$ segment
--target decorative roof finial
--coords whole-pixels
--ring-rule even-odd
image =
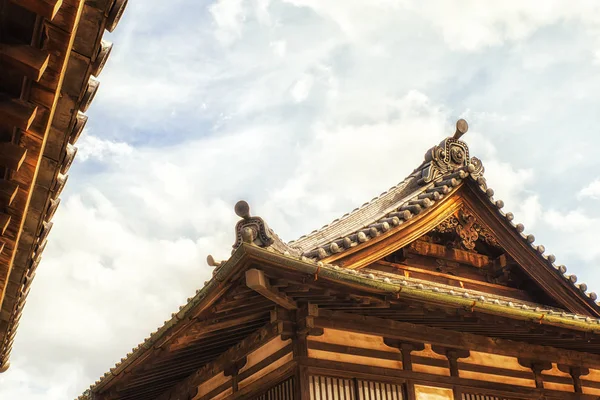
[[[219,267],[222,263],[222,261],[216,261],[212,255],[208,255],[207,258],[207,264],[212,267]]]
[[[484,169],[480,160],[475,157],[470,157],[469,153],[469,149],[466,143],[460,140],[460,137],[468,131],[468,123],[463,119],[459,119],[456,124],[456,131],[453,137],[449,137],[443,140],[439,145],[435,146],[427,151],[424,162],[417,170],[421,172],[421,176],[418,179],[417,184],[422,185],[427,184],[435,180],[440,180],[454,173],[462,171],[467,172],[475,179],[479,178],[483,174]]]
[[[243,219],[237,222],[235,230],[235,242],[232,246],[234,250],[241,246],[243,243],[252,244],[261,247],[270,247],[278,251],[283,254],[287,253],[291,254],[300,255],[300,250],[290,247],[279,239],[275,233],[270,229],[262,218],[257,216],[251,216],[250,211],[250,207],[246,201],[240,200],[235,205],[234,209],[236,214]],[[209,265],[211,263],[209,259]]]
[[[461,118],[457,121],[456,126],[456,131],[453,137],[453,138],[457,140],[468,131],[468,124],[466,120]]]
[[[249,205],[246,201],[242,200],[241,200],[236,203],[234,208],[236,215],[246,220],[251,218]]]

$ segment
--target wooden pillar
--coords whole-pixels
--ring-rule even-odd
[[[296,398],[299,400],[310,400],[310,379],[307,366],[300,365],[298,369],[298,383],[296,391]]]
[[[451,377],[459,378],[458,359],[463,358],[468,358],[470,355],[470,351],[466,350],[445,347],[439,346],[432,346],[432,350],[438,354],[446,356],[448,360],[449,368]],[[461,399],[460,389],[453,387],[453,393],[455,400]]]
[[[388,346],[400,349],[402,358],[402,369],[408,371],[412,371],[412,358],[411,353],[414,351],[422,351],[425,347],[423,343],[410,342],[397,340],[398,339],[386,338],[384,336],[384,343]],[[406,394],[408,400],[415,400],[415,396],[414,383],[410,380],[406,380]]]
[[[571,366],[567,365],[559,364],[558,369],[563,372],[570,374],[572,379],[575,393],[583,393],[583,390],[581,380],[581,376],[585,376],[585,375],[589,374],[589,369],[584,367]]]
[[[535,384],[537,389],[544,389],[542,372],[545,370],[548,370],[552,368],[552,363],[546,361],[542,361],[527,359],[519,358],[518,360],[519,364],[527,368],[531,368],[534,375]]]
[[[247,361],[247,356],[237,360],[226,366],[224,370],[224,374],[226,377],[231,376],[232,378],[232,388],[234,393],[238,391],[238,375],[240,370],[246,365]]]
[[[296,398],[300,400],[310,400],[310,378],[308,368],[301,363],[308,358],[308,336],[319,336],[323,334],[323,329],[314,327],[314,318],[318,316],[319,311],[317,305],[308,303],[300,306],[296,313],[296,327],[294,341],[294,357],[299,361],[298,376],[298,387],[296,393]]]

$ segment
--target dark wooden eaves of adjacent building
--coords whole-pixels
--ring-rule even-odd
[[[69,169],[76,154],[75,144],[85,125],[87,118],[84,113],[90,105],[98,88],[97,79],[110,53],[111,44],[101,39],[105,30],[113,31],[126,7],[127,0],[0,0],[0,300],[0,371],[8,369],[8,359],[28,292],[52,228],[52,218],[60,202],[60,194],[67,180]]]

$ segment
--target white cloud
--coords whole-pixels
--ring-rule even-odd
[[[217,37],[225,43],[229,44],[240,37],[242,33],[242,28],[245,18],[243,7],[243,0],[219,0],[211,5],[209,9],[217,26]]]
[[[491,46],[501,45],[508,41],[517,41],[525,39],[543,27],[565,20],[573,20],[588,24],[597,23],[600,16],[600,9],[597,3],[592,1],[582,1],[576,7],[560,1],[546,1],[540,0],[524,2],[516,0],[503,1],[490,4],[479,2],[475,0],[462,0],[457,2],[448,2],[440,1],[426,4],[418,2],[407,3],[408,8],[412,9],[428,20],[440,30],[447,44],[452,48],[468,51],[476,51]]]
[[[299,103],[303,101],[308,97],[313,84],[313,78],[309,75],[305,75],[297,81],[294,84],[291,90],[291,94],[295,102]]]
[[[597,2],[525,4],[515,2],[487,4],[471,1],[430,3],[427,8],[416,1],[219,0],[207,6],[202,2],[149,0],[131,3],[112,41],[116,47],[101,77],[102,87],[90,112],[89,131],[80,138],[78,154],[48,246],[21,322],[9,372],[0,376],[0,398],[72,399],[154,329],[211,275],[204,259],[209,252],[222,259],[230,253],[236,217],[231,208],[240,197],[249,200],[253,214],[262,215],[284,239],[293,239],[338,217],[399,182],[420,163],[425,151],[453,132],[453,121],[464,115],[472,127],[464,138],[485,166],[488,183],[521,223],[560,256],[575,263],[568,268],[589,277],[598,258],[592,228],[600,217],[583,201],[573,210],[574,199],[600,196],[600,183],[594,182],[597,165],[600,77],[592,62],[599,24]]]
[[[577,193],[577,197],[580,199],[588,197],[589,198],[596,199],[600,199],[600,179],[596,179],[583,188]]]
[[[269,44],[272,49],[273,49],[273,53],[280,57],[284,57],[286,55],[287,45],[286,41],[284,40],[276,40],[278,41],[273,41]]]
[[[549,210],[545,215],[547,222],[552,228],[565,232],[580,232],[593,226],[594,226],[597,221],[587,215],[581,210],[574,210],[564,213],[554,210]]]
[[[88,132],[84,132],[77,144],[78,149],[77,160],[83,162],[89,159],[95,159],[101,161],[105,160],[105,158],[123,157],[131,154],[133,150],[131,146],[124,142],[117,142],[109,140],[105,140],[92,135]]]

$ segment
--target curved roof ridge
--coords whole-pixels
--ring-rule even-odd
[[[467,122],[461,119],[457,123],[457,130],[453,137],[448,137],[425,153],[423,162],[410,175],[397,185],[342,217],[288,244],[300,250],[308,257],[315,256],[322,259],[330,253],[338,253],[342,247],[347,248],[376,236],[390,229],[390,226],[397,226],[422,210],[429,207],[447,193],[469,174],[476,179],[482,176],[484,169],[480,160],[475,157],[470,157],[468,145],[459,139],[468,129]],[[324,245],[331,248],[323,249]]]
[[[295,240],[288,242],[288,245],[307,251],[328,239],[332,240],[341,237],[337,232],[342,230],[343,226],[353,225],[358,229],[364,226],[357,226],[369,216],[372,218],[377,215],[385,216],[389,210],[393,209],[395,204],[401,203],[401,200],[411,193],[407,190],[420,187],[410,184],[416,181],[416,177],[412,174],[391,188],[351,211],[316,230],[302,236]]]

